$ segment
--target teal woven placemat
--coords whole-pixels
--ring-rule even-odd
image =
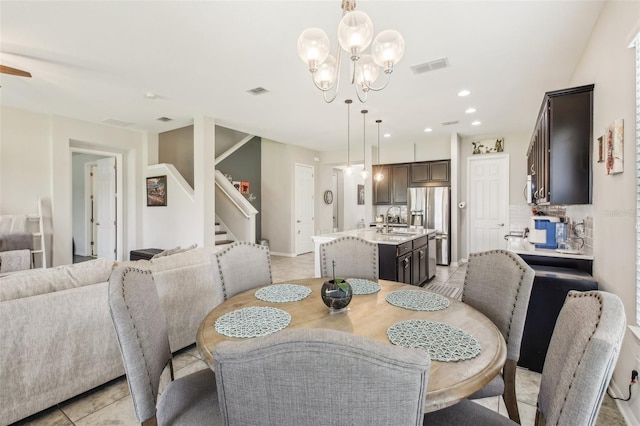
[[[432,360],[450,362],[471,359],[480,354],[481,346],[477,340],[465,331],[444,323],[425,320],[406,320],[394,324],[386,331],[391,342],[396,345],[411,348],[421,348],[427,350]]]
[[[357,278],[348,278],[346,281],[351,285],[353,294],[356,295],[363,295],[370,294],[378,292],[381,288],[379,284],[370,280]]]
[[[291,315],[283,310],[271,307],[248,307],[233,311],[223,315],[216,320],[215,325],[215,330],[221,334],[230,337],[247,338],[263,336],[279,331],[287,327],[291,321]]]
[[[308,297],[311,293],[311,289],[305,286],[294,284],[276,284],[261,288],[255,292],[255,297],[263,301],[281,303],[298,301]]]
[[[433,311],[445,309],[449,306],[450,302],[447,298],[437,294],[420,290],[397,290],[387,294],[386,298],[387,302],[395,306],[418,311]]]

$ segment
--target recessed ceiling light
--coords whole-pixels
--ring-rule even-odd
[[[481,121],[477,120],[475,122],[474,120],[471,124],[475,126],[480,125],[481,123]]]
[[[150,92],[146,92],[145,94],[145,98],[152,100],[157,98],[157,95],[154,93]]]
[[[471,93],[470,91],[465,89],[466,90],[461,90],[458,94],[458,96],[462,97],[467,96]]]
[[[432,132],[433,129],[431,128],[426,128],[425,127],[424,132]]]
[[[390,133],[386,133],[382,136],[386,138],[392,137],[391,136],[391,134]]]
[[[466,108],[465,113],[470,114],[476,112],[476,109],[472,107],[471,107],[467,109]]]

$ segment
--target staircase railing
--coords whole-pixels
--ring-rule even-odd
[[[251,204],[218,169],[215,174],[215,198],[216,214],[236,238],[241,241],[256,242],[255,224],[256,216],[258,212]]]

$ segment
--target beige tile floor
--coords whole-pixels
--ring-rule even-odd
[[[18,423],[26,425],[67,426],[67,425],[90,426],[137,425],[128,388],[125,378],[120,378],[35,415]],[[517,392],[522,426],[529,426],[534,424],[536,400],[540,381],[540,374],[519,368],[517,374]],[[314,261],[313,253],[292,258],[273,256],[272,260],[273,282],[281,282],[289,279],[313,277]],[[177,378],[198,370],[207,368],[196,347],[191,345],[174,356],[174,367]],[[438,284],[461,288],[464,280],[465,267],[438,267],[436,275],[430,284]],[[605,395],[605,399],[596,425],[607,426],[627,425],[612,399]],[[483,405],[506,415],[506,408],[500,397],[495,397],[477,401]]]

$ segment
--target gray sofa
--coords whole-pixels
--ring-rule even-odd
[[[0,424],[5,425],[24,418],[123,375],[124,370],[109,311],[107,298],[108,281],[114,262],[98,259],[92,261],[53,268],[18,272],[0,279]],[[167,319],[171,351],[175,352],[195,342],[197,330],[201,321],[220,299],[215,293],[210,259],[216,248],[198,248],[188,251],[155,259],[123,263],[149,267],[152,271]]]

